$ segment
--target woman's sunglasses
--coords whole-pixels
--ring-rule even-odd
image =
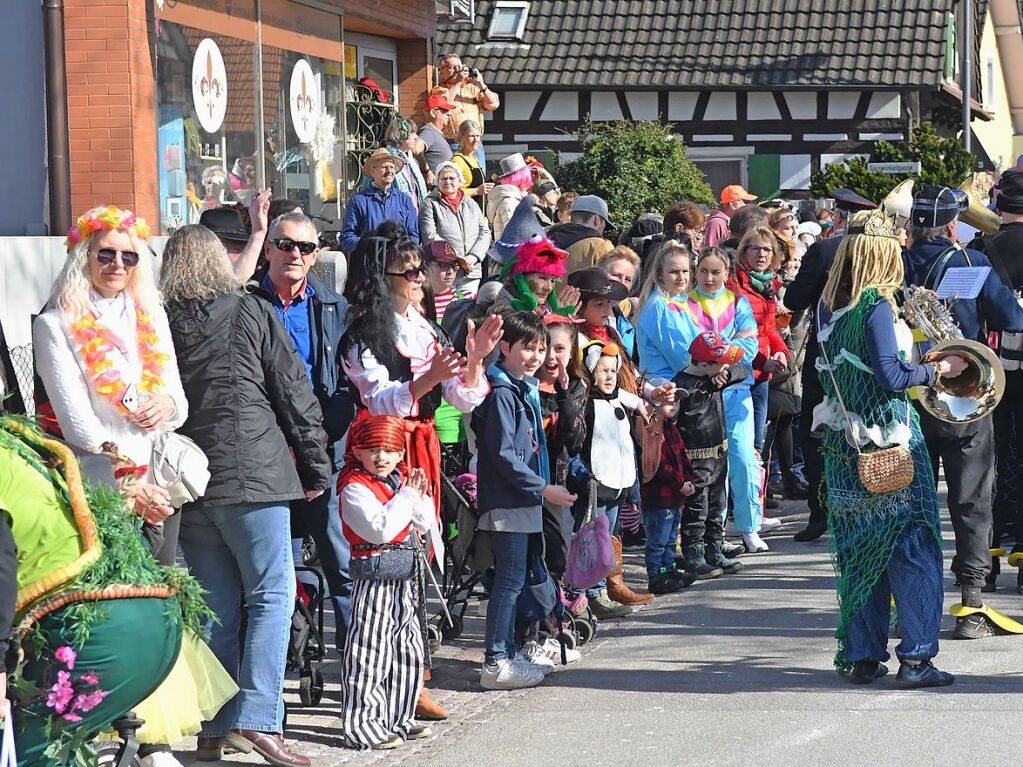
[[[386,275],[396,277],[404,277],[407,281],[411,282],[415,281],[424,274],[424,267],[422,265],[414,267],[410,267],[402,272],[385,272]]]
[[[96,251],[96,258],[99,264],[104,265],[108,265],[114,262],[119,253],[120,255],[122,264],[127,268],[132,268],[136,266],[140,259],[139,254],[133,251],[120,251],[109,248],[104,248]]]
[[[312,254],[317,248],[317,243],[308,241],[295,241],[288,238],[272,239],[272,243],[275,247],[284,252],[291,252],[294,248],[298,248],[300,254],[304,256]]]

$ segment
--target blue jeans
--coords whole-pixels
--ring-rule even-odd
[[[890,616],[890,601],[894,597],[899,619],[901,641],[895,650],[899,660],[924,661],[937,655],[944,597],[942,552],[932,531],[921,522],[910,522],[899,536],[890,559],[863,608],[848,624],[846,639],[846,655],[851,662],[864,660],[885,661],[891,657],[887,651]]]
[[[295,599],[294,565],[290,543],[290,509],[286,503],[270,504],[239,504],[183,509],[180,543],[191,571],[207,592],[206,600],[220,622],[211,624],[210,648],[241,689],[239,693],[222,707],[214,719],[203,724],[202,737],[221,737],[234,728],[281,734],[284,710],[282,695],[291,621]],[[240,595],[244,592],[247,620],[241,648],[239,642],[241,618]]]
[[[645,559],[648,578],[652,578],[662,573],[673,569],[681,517],[680,509],[661,508],[663,509],[644,509],[643,516],[646,537]]]
[[[489,532],[491,549],[494,557],[494,576],[487,607],[484,638],[485,644],[485,663],[494,663],[502,659],[514,657],[518,649],[515,640],[518,597],[525,586],[530,533]]]
[[[349,545],[342,532],[337,491],[338,472],[334,472],[330,490],[311,502],[306,502],[304,498],[291,502],[292,513],[315,542],[320,563],[330,594],[335,616],[335,640],[338,651],[343,654],[345,639],[351,616],[352,582],[349,572],[351,554]]]

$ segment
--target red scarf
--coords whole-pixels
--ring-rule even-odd
[[[584,327],[584,334],[592,340],[599,340],[607,344],[612,342],[608,332],[608,327],[605,325],[594,326],[587,323]]]
[[[449,196],[442,193],[441,196],[444,201],[449,205],[453,212],[457,212],[457,209],[461,202],[464,195],[463,191],[460,188],[455,195]]]

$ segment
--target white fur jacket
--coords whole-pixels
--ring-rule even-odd
[[[176,410],[158,430],[147,431],[130,422],[115,405],[97,393],[88,379],[85,364],[78,354],[68,329],[68,322],[59,308],[49,308],[36,319],[33,326],[33,344],[36,367],[65,439],[81,457],[83,473],[88,480],[108,484],[113,482],[112,463],[104,456],[96,455],[106,441],[115,443],[123,454],[138,465],[149,465],[153,440],[160,430],[175,430],[187,419],[188,407],[180,379],[166,314],[160,306],[151,311],[152,325],[159,339],[158,350],[168,356],[162,371],[164,390],[174,401]],[[111,358],[126,384],[140,382],[142,368],[137,349],[134,305],[125,292],[115,299],[105,300],[93,295],[92,307],[98,313],[98,320],[123,342],[125,348],[113,350]]]

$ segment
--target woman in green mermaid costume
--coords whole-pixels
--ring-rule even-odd
[[[20,653],[10,679],[20,767],[48,767],[70,763],[79,747],[151,694],[167,676],[178,657],[184,627],[199,631],[208,614],[196,583],[179,571],[158,567],[132,520],[120,495],[107,489],[84,489],[77,461],[64,444],[47,438],[25,419],[0,413],[0,525],[8,527],[17,546],[17,595],[15,604],[14,641]]]
[[[854,683],[867,684],[885,675],[891,598],[900,616],[901,641],[895,650],[901,664],[897,680],[900,688],[952,685],[954,676],[936,669],[930,660],[937,654],[943,600],[942,557],[938,500],[929,457],[907,389],[933,383],[936,375],[955,376],[966,366],[960,357],[948,357],[937,363],[912,364],[907,361],[912,338],[908,327],[899,318],[894,299],[904,280],[898,228],[880,210],[855,214],[839,249],[818,312],[818,336],[822,350],[817,365],[826,400],[814,410],[814,427],[827,426],[824,444],[831,543],[840,609],[835,666]],[[858,454],[897,445],[908,447],[913,457],[914,477],[908,488],[878,495],[865,489],[856,470]]]

